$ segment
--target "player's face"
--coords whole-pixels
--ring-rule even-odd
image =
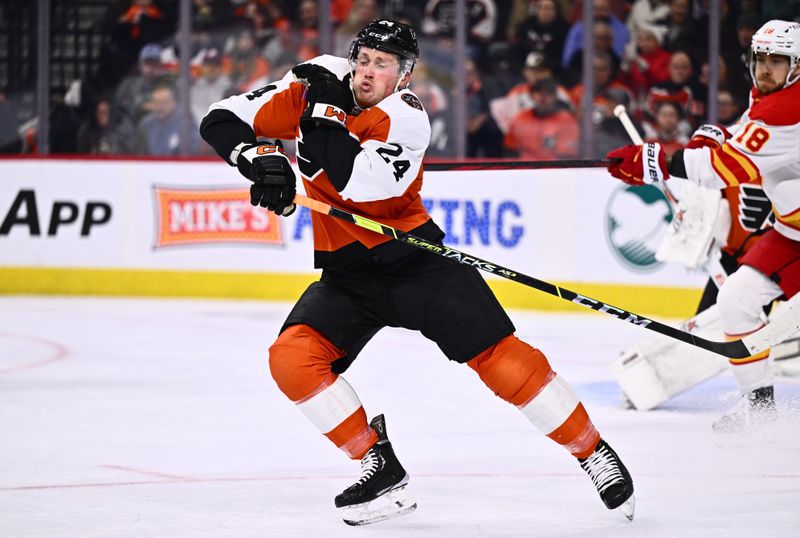
[[[785,83],[789,69],[789,59],[785,56],[758,53],[755,58],[756,66],[755,64],[756,85],[759,91],[765,95],[781,89]]]
[[[410,74],[406,74],[401,81],[399,58],[393,54],[365,47],[361,47],[355,62],[355,66],[353,82],[353,89],[357,103],[362,108],[367,108],[375,105],[393,93],[400,80],[400,89],[407,85]]]

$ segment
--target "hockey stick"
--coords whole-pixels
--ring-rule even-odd
[[[619,104],[613,110],[614,115],[618,118],[632,142],[637,145],[643,145],[644,141],[636,129],[628,115],[624,105]],[[671,205],[676,207],[678,200],[663,181],[658,183]]]
[[[298,194],[295,196],[294,203],[316,212],[342,220],[409,245],[524,285],[577,304],[611,315],[620,319],[661,334],[730,358],[744,358],[762,351],[789,338],[800,330],[800,293],[787,302],[781,315],[764,327],[740,340],[725,342],[710,341],[643,316],[569,290],[548,282],[525,275],[496,264],[443,245],[433,243],[408,233]]]

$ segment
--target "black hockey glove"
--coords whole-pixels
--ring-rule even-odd
[[[295,208],[293,201],[296,191],[296,176],[279,140],[273,144],[254,144],[243,146],[237,158],[237,167],[242,174],[253,182],[250,189],[251,205],[260,206],[274,212],[280,216],[289,216],[294,212]]]
[[[307,107],[300,119],[301,126],[305,126],[311,123],[334,126],[346,129],[347,114],[354,106],[353,96],[347,80],[341,81],[331,72],[325,68],[314,64],[301,64],[292,70],[298,79],[306,80],[308,84]]]

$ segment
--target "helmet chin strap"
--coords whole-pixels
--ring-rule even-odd
[[[406,75],[410,74],[411,71],[407,69],[400,69],[399,74],[400,75],[398,80],[392,93],[396,93],[399,89],[406,89],[409,85],[410,81],[410,78],[407,84],[401,88],[400,88],[400,84],[406,76]]]
[[[791,59],[790,57],[790,63],[789,70],[787,74],[785,83],[783,88],[789,87],[800,79],[800,69],[796,69],[800,63],[797,58]]]

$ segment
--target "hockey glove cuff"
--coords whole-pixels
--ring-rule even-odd
[[[309,86],[306,95],[308,105],[300,120],[303,124],[325,124],[346,129],[347,114],[354,106],[353,96],[347,80],[341,81],[330,71],[320,66],[312,64],[301,64],[292,70],[294,75],[301,81],[305,80]]]
[[[731,136],[730,132],[722,125],[704,124],[699,127],[693,134],[685,149],[695,149],[703,147],[708,147],[712,149],[719,149]]]
[[[250,189],[251,204],[255,206],[261,206],[281,216],[291,215],[295,209],[293,202],[296,191],[296,176],[288,158],[285,154],[281,142],[277,140],[275,144],[266,144],[246,145],[240,148],[236,161],[238,169],[242,174],[253,182]]]
[[[648,143],[641,146],[635,145],[629,145],[612,151],[607,154],[609,161],[607,168],[612,176],[632,185],[644,185],[666,180],[670,177],[667,166],[665,153],[659,143]]]

